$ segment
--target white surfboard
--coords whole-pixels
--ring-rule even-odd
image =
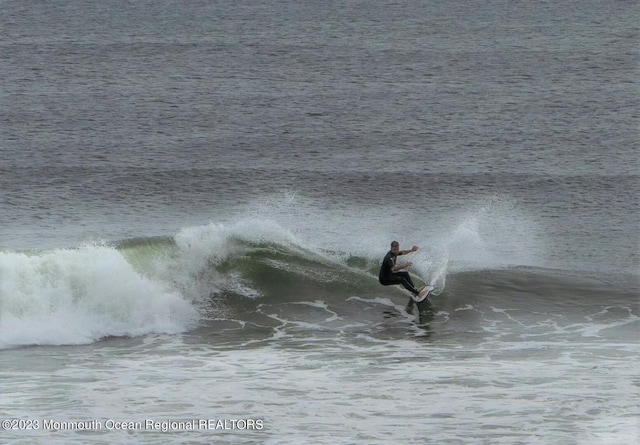
[[[416,303],[419,303],[425,300],[431,293],[435,288],[435,286],[429,285],[423,287],[420,291],[418,295],[412,297]]]

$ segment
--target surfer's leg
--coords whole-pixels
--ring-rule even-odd
[[[396,272],[396,275],[400,276],[406,280],[411,286],[415,288],[415,286],[413,282],[409,273],[407,272]]]
[[[404,288],[408,290],[415,295],[418,295],[419,292],[415,287],[408,272],[398,272],[395,274],[399,284],[403,285]]]
[[[419,293],[419,291],[407,280],[403,278],[401,278],[399,284],[403,285],[402,286],[413,294],[417,296]]]
[[[402,276],[398,274],[394,274],[394,276],[384,279],[380,280],[381,285],[402,285],[406,289],[415,295],[417,295],[419,292],[407,279]]]

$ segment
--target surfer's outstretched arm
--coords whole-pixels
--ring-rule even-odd
[[[418,246],[413,245],[412,249],[406,250],[402,250],[398,252],[398,255],[405,255],[416,251],[419,249]]]

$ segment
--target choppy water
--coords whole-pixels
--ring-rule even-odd
[[[577,443],[635,444],[638,440],[638,204],[638,5],[634,2],[485,2],[472,8],[465,2],[114,2],[0,2],[0,330],[1,418],[39,421],[40,429],[2,431],[2,443]],[[438,287],[429,304],[407,314],[405,291],[377,284],[377,268],[392,239],[422,248],[411,257],[415,279]],[[184,427],[188,419],[262,420],[262,429],[207,430]],[[179,430],[113,430],[106,421],[184,421]],[[45,421],[100,421],[102,429],[43,428]]]

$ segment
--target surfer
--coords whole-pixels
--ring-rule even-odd
[[[397,264],[397,256],[404,255],[417,251],[418,247],[414,246],[409,250],[400,250],[398,241],[392,241],[390,250],[385,256],[381,265],[379,276],[379,283],[385,286],[390,285],[401,285],[410,292],[417,298],[426,286],[423,286],[420,290],[416,289],[408,272],[401,270],[410,268],[413,264],[409,262],[402,264]],[[410,299],[406,310],[410,312],[413,307],[414,299]]]

